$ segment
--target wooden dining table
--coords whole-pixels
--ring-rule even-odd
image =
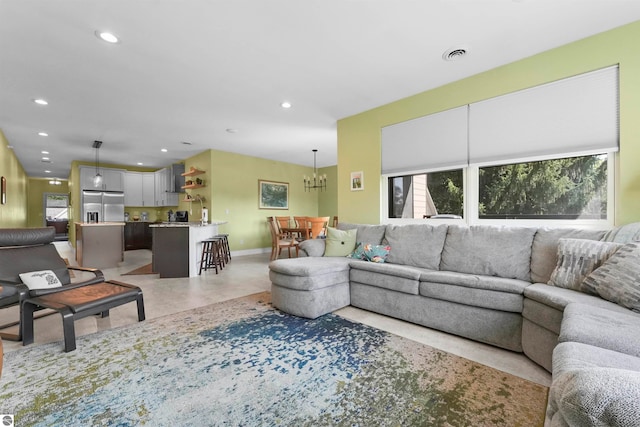
[[[281,232],[285,234],[297,235],[305,240],[309,239],[310,237],[311,231],[311,227],[306,228],[304,227],[281,227]]]

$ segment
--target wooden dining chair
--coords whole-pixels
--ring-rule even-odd
[[[329,215],[325,217],[307,217],[306,222],[307,220],[307,226],[310,230],[311,238],[318,238],[322,236],[326,236],[326,229],[328,225],[330,219]]]
[[[290,216],[276,216],[275,218],[279,233],[291,235],[291,233],[284,231],[284,229],[289,228],[291,223],[291,219]]]
[[[295,224],[296,228],[300,229],[302,231],[299,231],[297,237],[299,241],[305,240],[309,238],[309,233],[307,223],[306,221],[307,217],[305,216],[295,216],[293,217]]]
[[[280,255],[283,248],[287,248],[289,258],[291,258],[291,249],[294,248],[296,249],[296,257],[299,253],[298,241],[294,238],[285,234],[279,232],[277,223],[272,216],[267,218],[272,239],[272,245],[271,260],[277,259]]]
[[[338,224],[338,216],[334,216],[333,218],[333,222],[332,226],[333,228],[337,228]]]

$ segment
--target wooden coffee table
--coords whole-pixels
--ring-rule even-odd
[[[61,314],[63,322],[64,342],[64,352],[76,350],[75,320],[89,316],[101,314],[103,318],[107,317],[111,308],[133,301],[137,301],[138,317],[139,322],[145,320],[144,304],[142,291],[139,287],[117,281],[107,281],[102,283],[87,285],[41,296],[24,299],[21,317],[21,323],[23,330],[23,346],[34,342],[34,311],[44,308],[53,309]]]

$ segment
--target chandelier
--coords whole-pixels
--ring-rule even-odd
[[[305,175],[303,178],[304,180],[304,187],[305,191],[310,191],[311,189],[315,189],[326,190],[327,180],[327,174],[319,175],[317,172],[316,161],[317,149],[313,149],[314,163],[313,175],[313,179],[310,177]]]
[[[93,181],[94,187],[98,188],[102,186],[103,178],[99,172],[99,150],[103,142],[99,141],[94,141],[92,147],[96,149],[95,155],[96,157],[96,174],[93,179]]]

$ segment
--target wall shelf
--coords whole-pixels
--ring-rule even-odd
[[[183,189],[193,189],[205,187],[205,185],[203,184],[189,184],[191,185],[187,185],[180,187]]]
[[[187,172],[181,174],[181,176],[193,176],[200,175],[206,173],[206,172],[201,170],[192,168],[192,169]],[[185,188],[184,186],[183,188]]]

